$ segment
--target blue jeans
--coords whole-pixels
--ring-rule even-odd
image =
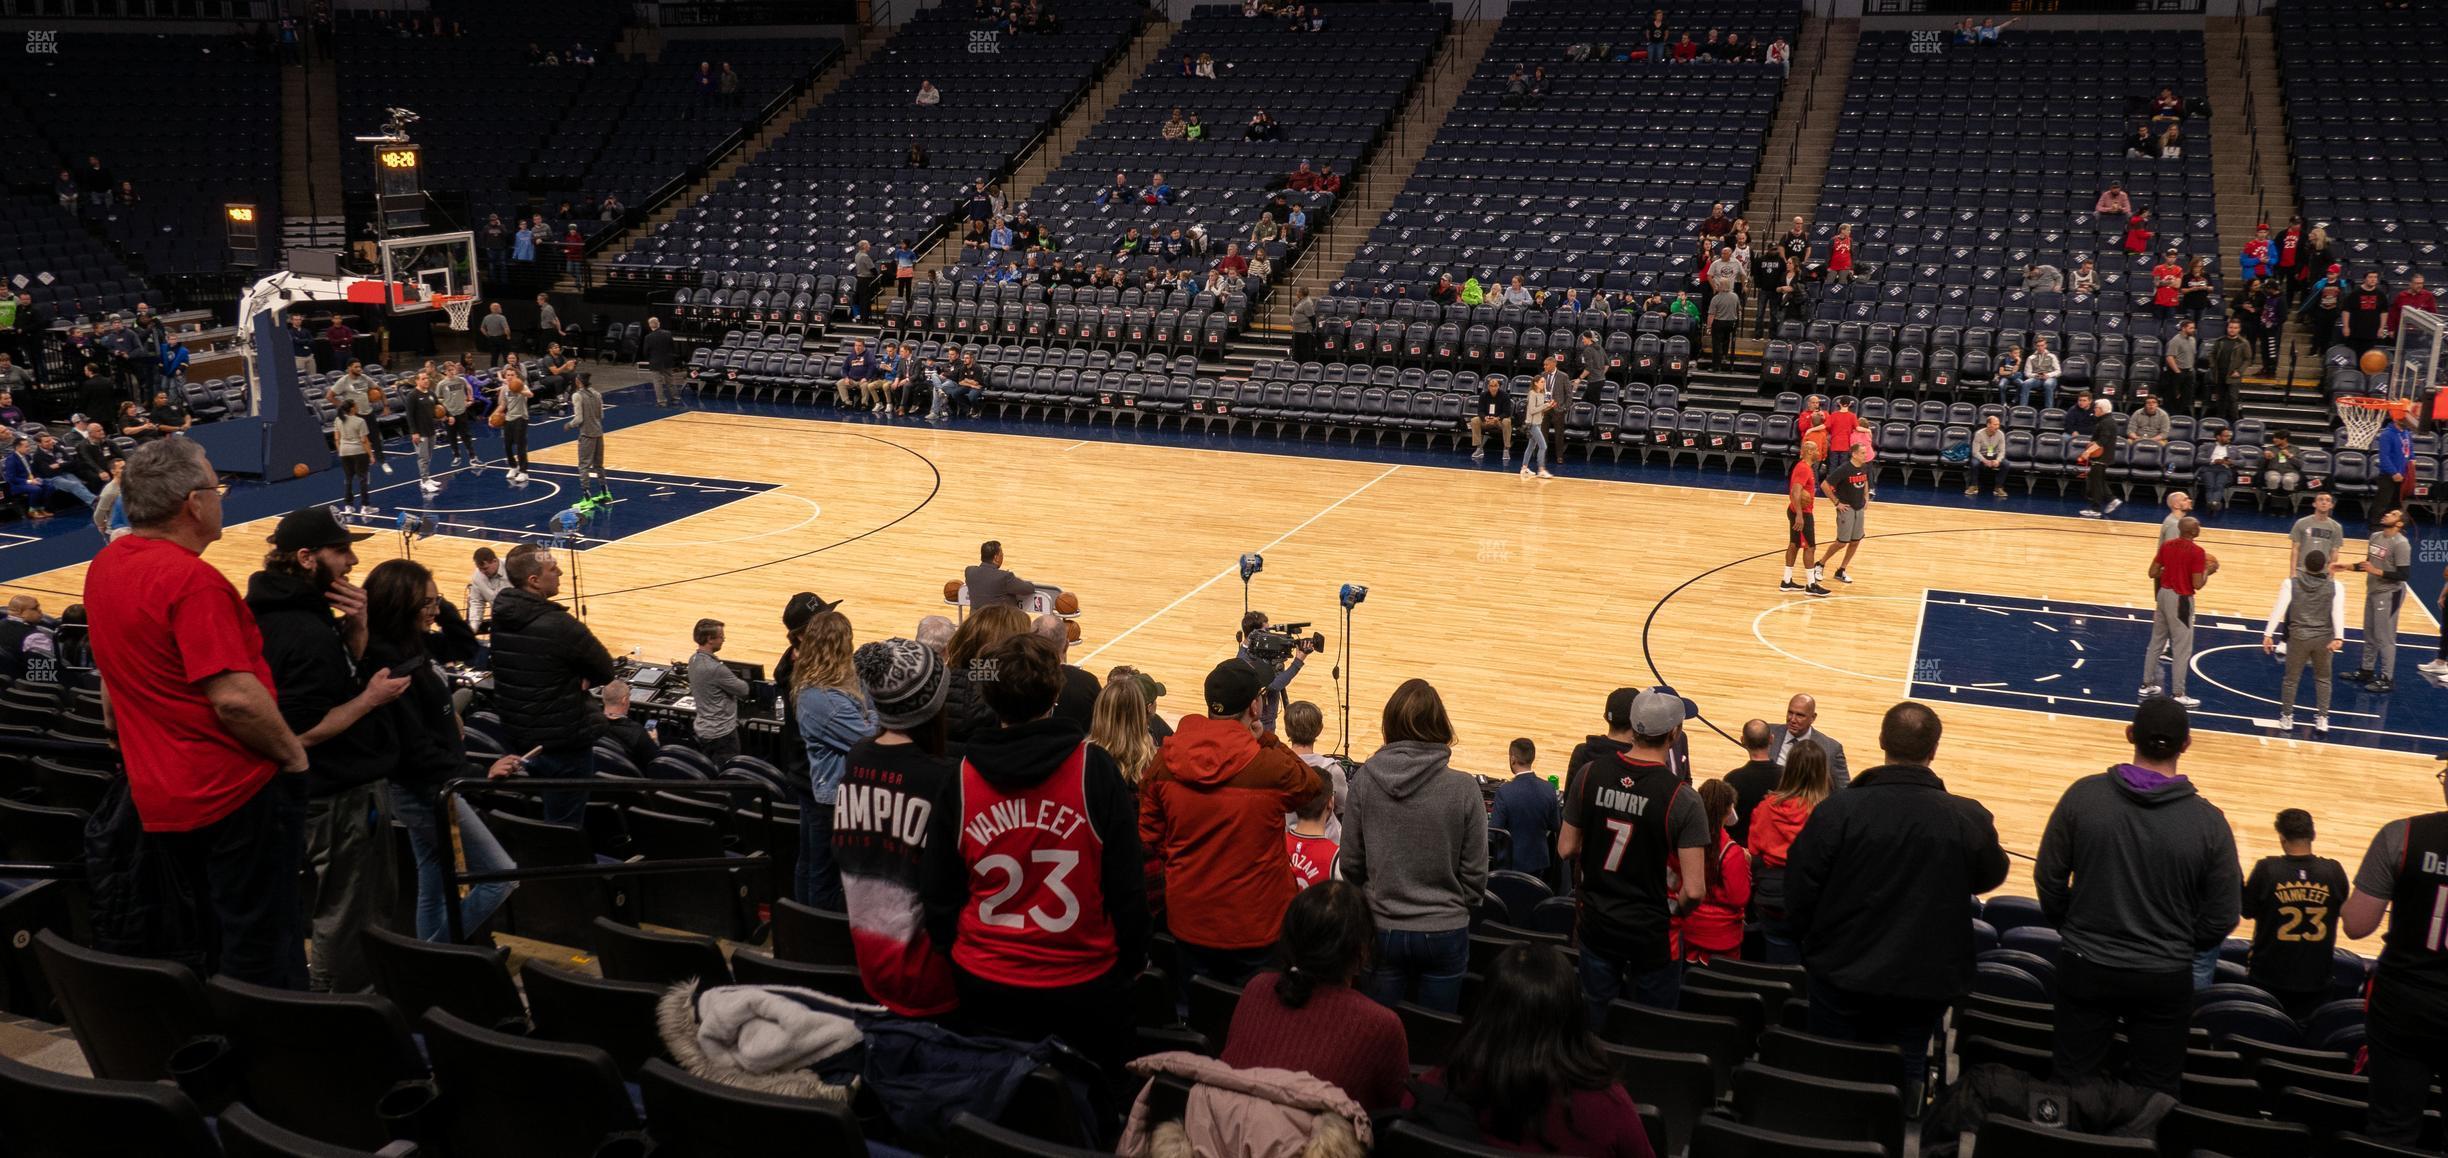
[[[1682,981],[1682,963],[1673,960],[1635,972],[1622,959],[1595,952],[1586,943],[1581,947],[1578,969],[1591,1029],[1594,1033],[1603,1027],[1608,1006],[1617,1000],[1627,998],[1636,1004],[1669,1011],[1677,1009]]]
[[[1407,999],[1427,1008],[1447,1013],[1458,1012],[1463,979],[1469,960],[1469,931],[1466,927],[1440,932],[1382,930],[1377,934],[1376,956],[1366,980],[1370,996],[1383,1005],[1392,1006]]]
[[[2191,976],[2193,988],[2197,990],[2204,989],[2216,982],[2216,967],[2221,958],[2220,947],[2214,946],[2196,953],[2192,963]]]
[[[1768,964],[1802,965],[1800,947],[1789,921],[1779,914],[1762,917],[1760,929],[1765,947],[1764,959]]]
[[[835,806],[829,803],[819,804],[812,801],[802,805],[799,822],[800,848],[793,885],[793,899],[802,904],[830,912],[846,912],[846,898],[839,868],[829,843],[834,823]]]
[[[591,746],[543,751],[522,761],[521,770],[530,777],[552,779],[589,778],[596,773],[596,756]],[[541,792],[543,819],[550,823],[582,828],[588,793],[582,789]]]
[[[91,508],[96,504],[95,494],[75,477],[63,474],[43,480],[44,484],[50,491],[67,495],[78,500],[84,507]]]
[[[421,940],[438,941],[447,937],[447,915],[442,862],[446,847],[439,828],[439,793],[393,785],[390,789],[391,810],[408,831],[417,873],[416,934]],[[517,867],[465,799],[453,797],[453,812],[459,828],[458,847],[463,850],[466,872],[504,871]],[[491,882],[469,886],[460,903],[462,933],[479,928],[499,908],[515,887],[515,882]]]
[[[2043,395],[2042,408],[2053,408],[2055,394],[2058,383],[2058,376],[2051,375],[2044,378],[2024,375],[2017,379],[2020,390],[2015,406],[2030,406],[2033,385],[2037,383],[2042,387]]]
[[[1895,1045],[1902,1051],[1908,1088],[1904,1091],[1907,1107],[1917,1107],[1926,1078],[1930,1044],[1948,1004],[1944,1000],[1932,1001],[1845,992],[1822,980],[1815,980],[1808,995],[1810,1032],[1821,1036],[1871,1045]]]
[[[1527,437],[1524,470],[1541,473],[1547,469],[1548,444],[1543,427],[1538,423],[1531,423],[1526,427]]]

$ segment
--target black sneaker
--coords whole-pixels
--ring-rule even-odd
[[[1779,590],[1784,593],[1796,593],[1804,590],[1804,586],[1789,580],[1783,580],[1779,585]]]
[[[1845,569],[1839,569],[1835,574],[1835,578],[1841,583],[1850,585],[1853,581]]]
[[[2356,670],[2345,674],[2343,678],[2354,683],[2363,684],[2370,682],[2374,677],[2374,673],[2369,670]]]
[[[1805,588],[1805,594],[1814,597],[1825,597],[1833,594],[1830,590],[1819,584],[1814,583]]]
[[[2385,678],[2376,678],[2364,685],[2364,691],[2373,694],[2390,694],[2393,690],[2393,681]]]

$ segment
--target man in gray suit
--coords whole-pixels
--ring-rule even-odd
[[[1804,740],[1815,742],[1825,751],[1829,765],[1832,787],[1841,789],[1850,782],[1844,747],[1840,742],[1815,730],[1816,706],[1814,698],[1806,694],[1797,694],[1789,701],[1785,728],[1777,732],[1772,759],[1773,763],[1782,768],[1789,745]]]
[[[1025,601],[1036,592],[1036,586],[1003,568],[1003,552],[999,541],[987,541],[981,545],[981,564],[966,568],[965,576],[971,608],[981,608],[999,603],[1024,608]]]

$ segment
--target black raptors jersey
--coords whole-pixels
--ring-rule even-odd
[[[2372,994],[2376,1011],[2384,1006],[2390,1017],[2415,1017],[2435,1026],[2448,1019],[2448,812],[2437,812],[2408,819],[2404,854],[2394,882],[2390,916]]]

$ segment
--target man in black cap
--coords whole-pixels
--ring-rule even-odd
[[[2073,782],[2061,797],[2044,830],[2033,875],[2043,911],[2064,938],[2058,960],[2054,1077],[2068,1084],[2104,1076],[2175,1095],[2184,1071],[2197,953],[2218,947],[2238,923],[2242,881],[2232,831],[2222,812],[2203,798],[2178,768],[2190,741],[2187,710],[2174,699],[2155,696],[2140,703],[2126,732],[2134,753],[2132,761]],[[2108,1072],[2108,1055],[2120,1027],[2129,1041],[2122,1074]]]
[[[389,714],[374,711],[403,692],[408,676],[357,668],[366,643],[366,595],[347,578],[357,562],[352,545],[368,536],[349,531],[327,507],[315,506],[292,511],[277,523],[261,569],[250,578],[246,599],[260,629],[281,715],[307,750],[306,857],[315,870],[309,985],[316,991],[351,992],[367,988],[373,981],[360,947],[362,930],[390,909],[394,876],[392,844],[382,813],[384,783],[394,768],[398,746],[389,732]]]
[[[1581,878],[1579,977],[1593,1030],[1603,1023],[1607,1006],[1619,998],[1660,1009],[1677,1008],[1682,972],[1672,950],[1671,920],[1697,905],[1706,893],[1705,855],[1711,836],[1698,794],[1669,766],[1673,743],[1685,720],[1685,701],[1664,691],[1643,691],[1635,696],[1629,710],[1630,745],[1619,753],[1598,757],[1583,768],[1566,800],[1557,849],[1560,858],[1578,865]]]

